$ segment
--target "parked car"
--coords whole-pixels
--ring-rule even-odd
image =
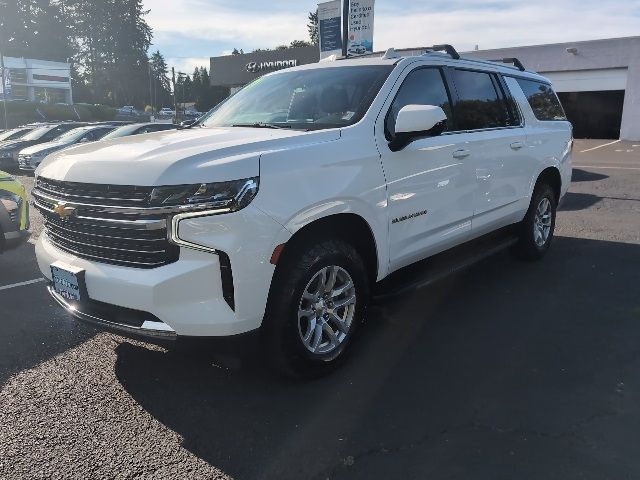
[[[436,52],[405,58],[390,50],[382,57],[325,62],[269,73],[225,101],[200,122],[201,127],[79,147],[47,157],[37,171],[33,197],[45,220],[45,232],[38,240],[35,252],[53,298],[75,316],[129,334],[163,339],[228,336],[258,331],[267,354],[281,370],[294,375],[316,375],[333,369],[344,358],[354,334],[365,320],[369,295],[375,283],[406,266],[499,229],[510,229],[517,241],[513,252],[526,259],[539,259],[547,253],[553,237],[557,205],[566,194],[571,178],[572,130],[548,78],[501,63],[463,59],[448,45],[449,56]]]
[[[83,125],[82,123],[77,123],[69,122],[65,123],[49,124],[37,127],[19,139],[6,142],[0,144],[0,169],[9,170],[16,170],[18,167],[18,156],[20,151],[28,147],[42,143],[49,142],[68,131]]]
[[[30,234],[29,227],[29,207],[24,186],[17,182],[14,177],[5,172],[0,171],[0,253],[17,246],[24,242],[28,239]]]
[[[172,109],[168,107],[164,107],[157,113],[161,116],[175,116],[176,112]]]
[[[352,55],[363,55],[367,53],[367,50],[365,46],[359,43],[351,43],[348,49],[348,53]]]
[[[12,129],[6,130],[0,134],[0,143],[7,141],[15,140],[21,138],[33,129],[32,127],[19,127]]]
[[[18,156],[19,166],[20,170],[27,171],[34,171],[46,156],[52,153],[69,147],[76,144],[92,142],[99,140],[116,128],[110,125],[91,125],[76,128],[65,133],[58,137],[53,141],[39,144],[21,150]]]
[[[118,109],[118,114],[121,115],[131,116],[135,116],[139,115],[139,113],[134,106],[124,106]]]
[[[166,123],[139,123],[124,126],[117,128],[103,137],[102,140],[111,140],[123,137],[148,133],[170,130],[176,129],[177,125]]]

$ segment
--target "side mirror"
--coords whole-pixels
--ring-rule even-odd
[[[404,148],[416,138],[431,136],[437,136],[445,131],[447,119],[446,115],[441,107],[430,105],[405,105],[399,112],[396,121],[395,129],[396,133],[389,146],[392,151],[398,151]]]
[[[88,137],[84,137],[86,138],[82,138],[79,142],[80,143],[87,143],[91,141]]]

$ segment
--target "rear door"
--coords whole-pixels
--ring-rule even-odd
[[[454,68],[450,70],[456,93],[456,101],[454,107],[454,114],[456,121],[456,129],[469,134],[468,144],[474,155],[469,159],[475,172],[476,182],[472,228],[475,236],[517,221],[517,217],[526,199],[531,166],[527,159],[526,136],[521,117],[501,77],[497,73],[463,68]]]
[[[390,267],[392,271],[450,247],[467,239],[470,234],[476,178],[470,162],[472,157],[471,149],[465,145],[467,133],[451,134],[454,123],[451,108],[451,98],[442,68],[430,66],[416,68],[407,73],[396,93],[390,97],[376,123],[376,137],[387,182],[389,226]],[[448,116],[448,131],[436,137],[417,138],[400,151],[391,151],[388,144],[395,134],[395,122],[400,108],[411,104],[440,106]]]

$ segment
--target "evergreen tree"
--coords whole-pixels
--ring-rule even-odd
[[[318,14],[317,10],[314,12],[309,12],[308,17],[308,22],[307,27],[311,44],[315,45],[319,45],[319,29]]]
[[[35,58],[49,60],[65,61],[72,53],[69,30],[62,8],[61,3],[48,0],[7,0],[0,3],[0,47],[5,55]]]

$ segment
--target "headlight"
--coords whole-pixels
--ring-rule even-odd
[[[0,158],[12,158],[13,156],[12,152],[7,150],[3,151],[0,151]]]
[[[190,185],[166,186],[154,188],[151,193],[150,205],[156,207],[167,207],[184,206],[186,210],[225,209],[236,211],[246,207],[255,197],[258,191],[259,183],[259,177],[224,182],[208,183]]]

